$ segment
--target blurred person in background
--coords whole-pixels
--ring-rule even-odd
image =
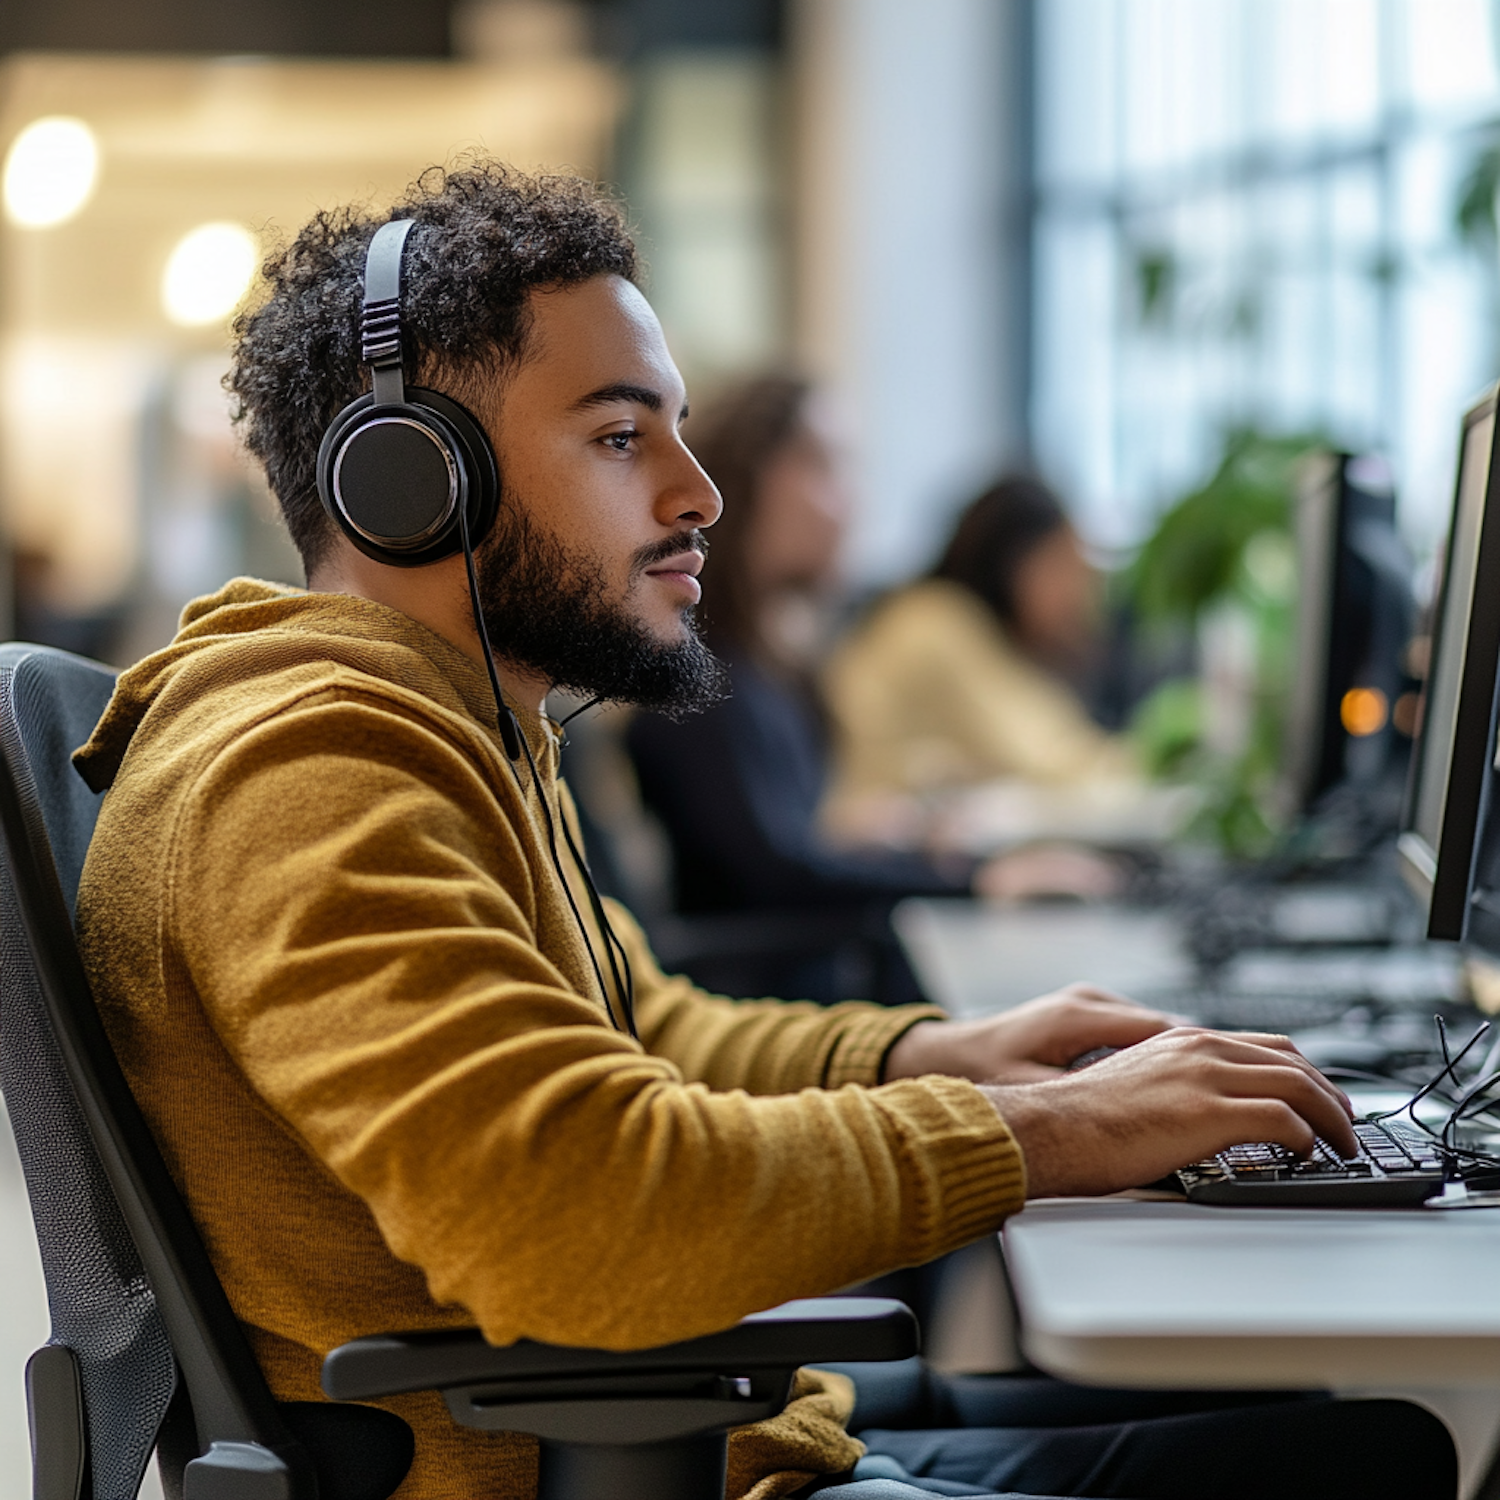
[[[1134,781],[1139,774],[1131,748],[1093,723],[1074,683],[1086,673],[1098,642],[1101,582],[1057,497],[1035,478],[1002,478],[971,503],[961,515],[932,574],[883,599],[833,655],[824,681],[837,732],[838,768],[831,822],[849,836],[876,836],[911,798],[1009,778],[1053,788]]]
[[[626,736],[644,800],[664,824],[672,846],[677,905],[682,912],[833,912],[824,953],[799,955],[746,979],[755,992],[788,992],[830,1003],[850,997],[849,983],[865,982],[867,997],[898,1004],[916,997],[916,985],[889,928],[889,910],[910,895],[1022,894],[1071,874],[1033,852],[985,864],[958,855],[942,862],[917,852],[836,847],[820,832],[819,813],[830,774],[828,726],[815,675],[853,499],[841,469],[836,421],[826,401],[809,383],[792,375],[759,376],[727,392],[688,427],[688,442],[725,501],[703,573],[707,641],[731,673],[732,694],[705,712],[680,721],[644,714],[632,722]],[[856,974],[845,952],[853,940],[877,959]]]

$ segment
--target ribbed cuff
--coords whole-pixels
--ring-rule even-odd
[[[940,1076],[927,1076],[886,1085],[872,1096],[894,1117],[902,1143],[902,1164],[912,1201],[904,1222],[909,1263],[923,1263],[997,1229],[1004,1219],[1025,1205],[1026,1175],[1023,1155],[1008,1128],[988,1098],[971,1082]]]
[[[850,1083],[872,1086],[880,1083],[886,1055],[900,1038],[921,1020],[949,1020],[947,1013],[937,1006],[909,1005],[891,1008],[859,1007],[859,1015],[851,1016],[834,1045],[825,1065],[823,1086],[832,1090]]]

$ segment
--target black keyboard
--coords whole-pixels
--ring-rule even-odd
[[[1415,1129],[1388,1123],[1357,1123],[1354,1128],[1360,1148],[1360,1156],[1348,1161],[1320,1139],[1310,1157],[1303,1159],[1278,1144],[1256,1143],[1235,1146],[1175,1174],[1190,1202],[1221,1205],[1331,1207],[1415,1205],[1443,1191],[1444,1171],[1430,1139]]]

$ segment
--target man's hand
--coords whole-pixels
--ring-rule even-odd
[[[898,1040],[887,1056],[884,1074],[886,1081],[932,1073],[943,1073],[980,1082],[1021,1083],[1055,1077],[1075,1059],[1100,1047],[1128,1047],[1170,1029],[1174,1019],[1092,985],[1074,984],[996,1015],[972,1021],[926,1021],[917,1023]]]
[[[1129,1047],[1085,1069],[1044,1082],[984,1088],[1021,1146],[1027,1165],[1029,1197],[1106,1193],[1155,1181],[1171,1171],[1240,1142],[1275,1142],[1305,1156],[1313,1147],[1315,1133],[1347,1156],[1356,1152],[1348,1100],[1282,1037],[1258,1034],[1227,1034],[1184,1026]]]

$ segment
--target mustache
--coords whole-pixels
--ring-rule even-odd
[[[644,546],[636,551],[632,559],[631,569],[632,575],[640,573],[653,565],[686,551],[694,551],[706,558],[710,544],[700,530],[692,529]]]

